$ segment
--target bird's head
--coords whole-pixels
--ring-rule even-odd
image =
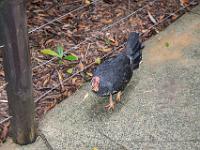
[[[94,92],[98,92],[99,91],[100,79],[98,76],[96,76],[92,78],[91,83],[92,89]]]

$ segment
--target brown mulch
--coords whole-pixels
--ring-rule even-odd
[[[28,27],[30,31],[54,19],[82,6],[86,6],[83,8],[69,13],[60,19],[37,30],[29,34],[29,43],[32,56],[34,99],[36,100],[42,95],[53,88],[55,88],[45,96],[40,99],[36,104],[36,120],[42,116],[49,110],[76,91],[85,81],[89,81],[92,75],[91,72],[95,65],[93,65],[81,73],[74,76],[65,82],[64,81],[74,73],[83,69],[88,65],[106,54],[111,53],[113,48],[117,47],[126,41],[128,34],[132,31],[136,31],[142,33],[141,39],[144,41],[153,35],[161,31],[185,12],[184,9],[174,14],[181,6],[179,0],[158,0],[154,3],[150,0],[113,0],[112,4],[105,3],[101,1],[96,2],[90,5],[83,2],[83,0],[56,0],[60,2],[49,0],[32,0],[27,3]],[[53,58],[52,57],[41,54],[40,50],[46,48],[54,48],[58,45],[63,45],[65,53],[72,53],[78,56],[79,60],[75,61],[70,61],[64,60],[60,64],[56,58],[43,66],[38,66]],[[8,110],[6,92],[0,89],[0,119],[8,117]],[[0,143],[5,141],[9,126],[9,122],[7,122],[0,126]],[[2,58],[0,58],[0,88],[5,82],[2,62]],[[109,28],[103,28],[114,23],[142,7],[144,7],[131,16],[118,23],[115,24]],[[72,68],[72,74],[67,73],[68,68]],[[152,27],[155,23],[155,22],[160,24]],[[166,20],[164,19],[170,15]],[[121,47],[117,50],[120,51]],[[53,87],[58,86],[58,88]]]

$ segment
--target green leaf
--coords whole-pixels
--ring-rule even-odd
[[[57,52],[59,56],[60,59],[62,59],[64,54],[63,49],[63,47],[61,46],[57,46]]]
[[[62,59],[59,59],[58,61],[59,65],[62,65],[63,63]]]
[[[69,74],[72,74],[73,72],[73,68],[70,68],[65,71]]]
[[[105,40],[105,44],[109,46],[111,45],[111,43],[110,39],[106,38]]]
[[[95,60],[96,65],[97,64],[100,64],[101,62],[101,58],[99,57],[98,56]]]
[[[64,57],[65,60],[73,61],[78,60],[78,56],[77,56],[73,54],[70,54]]]
[[[165,45],[168,49],[169,46],[169,43],[167,42],[166,41]]]
[[[41,53],[47,55],[58,57],[60,56],[54,51],[50,49],[43,49],[42,51],[41,49]]]

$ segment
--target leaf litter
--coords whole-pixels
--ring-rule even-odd
[[[186,12],[183,10],[174,14],[175,11],[181,8],[183,4],[176,0],[158,0],[154,3],[150,0],[111,0],[106,0],[107,4],[100,0],[91,4],[91,1],[85,0],[65,0],[59,1],[45,0],[33,0],[27,2],[27,7],[28,27],[30,31],[50,21],[67,13],[64,17],[52,23],[46,25],[36,31],[29,34],[29,46],[31,53],[32,67],[37,69],[33,69],[33,94],[34,100],[58,84],[60,84],[60,86],[36,103],[36,120],[40,119],[43,115],[63,100],[71,95],[84,84],[83,83],[91,79],[94,67],[104,61],[101,57],[112,52],[113,48],[118,46],[125,42],[129,33],[132,31],[143,33],[142,38],[143,42],[153,35],[161,31],[183,14]],[[8,107],[6,91],[1,89],[0,94],[0,119],[8,118]],[[4,142],[7,136],[10,123],[6,122],[0,126],[0,143]],[[5,76],[3,71],[2,60],[0,55],[0,87],[5,84]],[[94,61],[96,63],[83,72],[77,75],[65,82],[63,81],[74,73],[82,70]],[[50,60],[54,57],[64,56],[64,53],[68,54],[59,62],[57,58],[45,65],[37,68],[37,66],[43,63]],[[126,16],[142,7],[144,7],[131,16],[119,22],[118,21]],[[57,48],[58,45],[63,45],[63,52],[50,51]],[[172,15],[167,20],[163,21],[168,15]],[[122,50],[120,47],[116,53]],[[40,50],[44,50],[42,54]],[[49,53],[51,55],[45,55]],[[82,7],[82,9],[77,8]],[[114,23],[111,27],[110,25]],[[154,24],[155,26],[151,28]]]

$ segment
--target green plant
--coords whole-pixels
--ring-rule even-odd
[[[65,60],[73,61],[78,60],[78,57],[76,55],[72,54],[65,56],[64,57]]]
[[[99,57],[98,56],[95,60],[96,65],[97,64],[100,64],[101,62],[101,58]]]
[[[106,38],[105,37],[105,41],[104,39],[106,45],[109,46],[111,45],[111,43],[110,39]]]
[[[59,62],[60,61],[64,59],[69,61],[73,61],[78,60],[78,56],[75,56],[77,55],[70,53],[72,54],[69,54],[65,55],[64,52],[64,48],[61,46],[57,46],[56,50],[58,51],[55,51],[51,49],[45,49],[41,50],[41,53],[45,55],[48,55],[59,58]]]
[[[166,46],[167,48],[170,46],[169,42],[166,42],[165,44],[165,48]]]
[[[73,72],[73,68],[70,68],[65,71],[69,74],[72,74]]]

